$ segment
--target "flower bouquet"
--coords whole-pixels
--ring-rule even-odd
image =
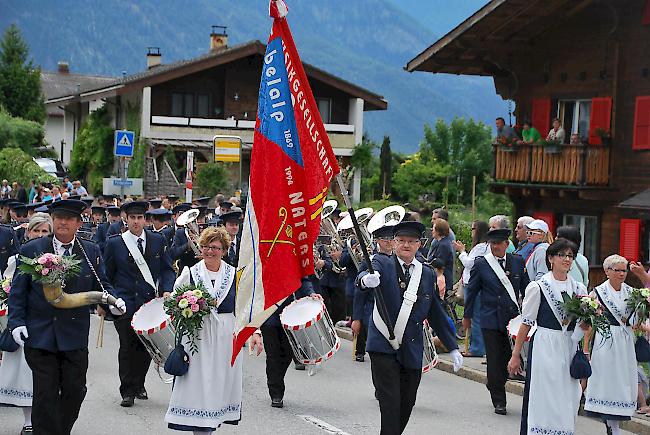
[[[19,259],[20,263],[17,268],[23,273],[31,275],[33,281],[41,283],[42,285],[45,298],[48,302],[57,300],[62,297],[65,280],[79,275],[81,269],[80,266],[81,261],[76,259],[75,255],[69,256],[61,256],[50,253],[45,253],[35,258],[31,258],[20,255]]]
[[[635,314],[635,325],[638,326],[645,322],[650,316],[650,289],[646,288],[633,288],[631,291],[627,299],[627,306],[632,314]]]
[[[3,306],[6,307],[9,296],[11,285],[11,279],[9,278],[5,278],[1,281],[0,286],[0,310]]]
[[[211,308],[216,306],[216,301],[201,284],[195,285],[188,284],[179,287],[165,300],[164,304],[165,312],[172,317],[172,323],[176,329],[176,333],[180,337],[184,335],[188,337],[191,353],[194,354],[199,350],[195,340],[199,340],[198,333],[202,329],[204,317],[210,314]]]
[[[567,314],[567,321],[569,322],[574,319],[591,326],[593,331],[590,341],[589,349],[593,343],[596,333],[600,333],[605,340],[611,337],[610,324],[604,314],[604,309],[597,297],[593,297],[588,295],[575,295],[571,296],[563,292],[563,307]]]

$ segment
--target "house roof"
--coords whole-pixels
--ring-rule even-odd
[[[619,204],[618,207],[627,208],[641,209],[650,210],[650,189],[647,189],[637,194],[632,196]]]
[[[124,94],[144,87],[158,84],[217,66],[226,64],[253,55],[264,55],[266,46],[258,40],[255,40],[205,54],[189,59],[161,65],[130,75],[113,79],[107,82],[99,84],[95,83],[82,84],[79,89],[75,89],[64,94],[47,99],[45,103],[53,103],[80,98],[93,99]],[[381,96],[309,64],[303,63],[305,72],[308,76],[324,82],[364,101],[364,110],[387,110],[387,101]]]
[[[46,100],[76,93],[80,89],[86,89],[103,86],[116,80],[115,77],[111,77],[87,75],[43,71],[41,74],[41,87]]]
[[[408,62],[405,68],[408,72],[419,71],[459,74],[497,76],[506,73],[505,68],[495,57],[503,58],[504,54],[511,53],[527,46],[539,36],[550,28],[560,25],[593,2],[592,0],[492,0],[471,16]]]

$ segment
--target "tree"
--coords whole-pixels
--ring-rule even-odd
[[[390,147],[390,139],[388,136],[384,136],[381,148],[380,155],[380,182],[382,186],[382,196],[389,196],[391,192],[392,170],[392,162],[393,158]]]
[[[194,182],[198,195],[212,197],[221,192],[226,188],[228,180],[227,174],[223,164],[218,162],[211,162],[200,166],[196,172]]]
[[[34,148],[43,146],[44,138],[44,129],[42,125],[36,122],[12,116],[0,106],[0,148],[10,147],[19,148],[31,155],[34,155]]]
[[[41,70],[33,65],[32,60],[28,60],[29,49],[22,37],[18,28],[15,24],[11,24],[7,29],[0,43],[0,104],[13,116],[23,118],[41,123],[45,120],[45,108],[40,84]]]
[[[364,135],[361,143],[356,145],[353,151],[350,161],[350,167],[343,168],[344,172],[350,177],[347,184],[351,183],[351,178],[355,169],[361,170],[361,200],[364,201],[372,200],[379,195],[379,163],[377,158],[373,153],[377,146],[377,144],[370,140]]]
[[[49,175],[37,164],[33,160],[29,154],[18,148],[5,148],[0,151],[0,174],[7,180],[20,182],[25,187],[29,186],[30,181],[36,179],[40,181],[53,182],[57,182],[56,178]]]

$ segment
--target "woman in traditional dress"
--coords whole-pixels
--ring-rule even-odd
[[[627,299],[632,288],[624,283],[628,270],[628,261],[620,255],[611,255],[604,260],[603,267],[608,280],[593,289],[592,296],[596,295],[604,307],[605,314],[610,325],[611,337],[605,339],[600,333],[596,333],[591,356],[592,375],[589,379],[585,393],[585,409],[589,415],[602,418],[608,428],[607,432],[616,435],[620,434],[619,421],[629,420],[634,413],[637,405],[638,380],[633,329],[627,324],[632,312],[627,306]],[[588,351],[586,343],[584,350]]]
[[[198,241],[203,259],[193,266],[184,268],[175,283],[175,288],[189,284],[202,284],[217,301],[217,306],[203,321],[203,326],[198,335],[198,352],[190,356],[190,364],[187,375],[176,377],[165,419],[169,428],[184,431],[192,431],[196,434],[211,433],[223,423],[237,425],[241,417],[242,391],[242,358],[240,353],[232,367],[230,363],[233,347],[233,336],[235,320],[236,269],[221,260],[231,245],[230,237],[224,228],[208,227],[201,234]],[[259,334],[253,334],[253,345],[261,345],[261,339]],[[183,339],[185,347],[189,349],[187,338]]]
[[[575,321],[569,322],[561,304],[563,300],[562,293],[584,295],[588,294],[584,285],[573,280],[568,274],[577,251],[576,245],[568,240],[560,239],[551,244],[546,251],[547,266],[551,270],[540,279],[529,284],[526,290],[522,308],[522,321],[507,369],[513,375],[522,373],[520,357],[522,346],[532,326],[537,325],[537,329],[530,342],[522,415],[521,434],[573,434],[581,395],[580,381],[570,376],[570,364],[583,334],[580,328],[574,332]]]
[[[20,435],[33,433],[31,419],[33,390],[32,373],[24,357],[24,349],[21,345],[15,352],[3,352],[0,368],[0,406],[5,405],[21,407],[24,415],[24,423]],[[52,234],[53,226],[51,217],[46,213],[35,213],[29,220],[26,234],[28,239],[34,239]],[[2,274],[3,278],[12,279],[16,268],[16,255],[9,258],[7,267]]]

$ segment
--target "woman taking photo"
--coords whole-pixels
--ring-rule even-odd
[[[223,255],[228,252],[231,243],[230,236],[223,227],[207,227],[201,234],[198,241],[203,259],[193,266],[184,268],[174,284],[174,289],[189,284],[202,284],[217,302],[210,315],[204,318],[203,326],[198,335],[198,352],[192,355],[188,372],[184,376],[176,377],[165,419],[169,428],[184,431],[191,431],[197,434],[211,433],[223,423],[237,425],[241,417],[242,391],[242,359],[240,354],[231,367],[230,360],[232,354],[234,325],[235,327],[236,269],[222,260]],[[259,334],[253,334],[254,345],[262,344]],[[186,337],[183,344],[187,345]]]
[[[2,363],[0,367],[0,404],[21,407],[24,415],[24,423],[20,434],[33,434],[31,421],[33,389],[32,378],[32,372],[24,357],[24,347],[20,346],[15,352],[2,352]],[[31,240],[51,234],[53,229],[52,218],[46,213],[35,213],[30,219],[26,232],[27,238]],[[16,261],[17,255],[9,258],[7,269],[1,274],[5,278],[12,279],[16,269]]]
[[[586,288],[571,278],[568,274],[577,252],[576,244],[562,238],[550,245],[546,251],[547,266],[551,270],[540,279],[529,284],[526,290],[522,308],[522,321],[507,369],[511,375],[521,374],[521,349],[532,326],[537,325],[537,329],[530,341],[522,414],[521,435],[545,433],[573,434],[581,395],[580,381],[572,378],[569,370],[571,361],[576,352],[577,344],[583,333],[579,330],[574,333],[575,321],[566,324],[566,313],[560,304],[563,300],[562,293],[586,295]]]
[[[634,334],[627,322],[632,312],[627,306],[627,299],[632,288],[624,282],[627,276],[628,268],[628,261],[620,255],[611,255],[604,260],[603,267],[608,279],[593,290],[592,295],[596,295],[605,309],[605,315],[610,325],[611,336],[607,339],[597,332],[591,353],[592,376],[588,380],[586,391],[584,408],[590,416],[601,418],[608,427],[608,433],[615,435],[620,434],[619,421],[629,420],[636,410],[638,385],[637,365],[634,344]],[[587,345],[584,350],[588,353]],[[585,339],[585,344],[590,340]]]

